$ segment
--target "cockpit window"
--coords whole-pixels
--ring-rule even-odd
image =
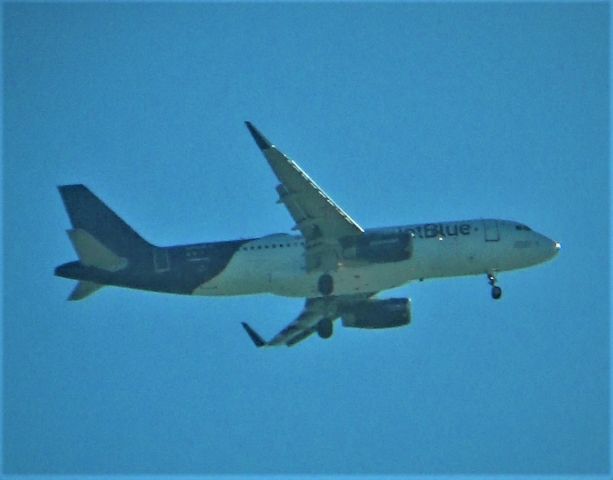
[[[516,226],[516,230],[526,231],[530,231],[532,230],[528,227],[524,225],[519,224],[517,225]]]

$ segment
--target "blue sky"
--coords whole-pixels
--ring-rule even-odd
[[[4,297],[3,302],[3,467],[8,473],[107,474],[400,474],[601,474],[609,471],[609,441],[609,8],[607,4],[454,4],[65,4],[4,4],[3,21],[4,145],[3,168]],[[411,284],[391,293],[413,298],[413,324],[406,329],[375,332],[338,329],[328,343],[314,338],[293,349],[255,350],[239,325],[247,320],[268,338],[299,313],[302,301],[271,296],[219,299],[170,296],[110,288],[83,302],[65,302],[72,282],[52,276],[54,266],[76,258],[64,231],[70,226],[55,185],[84,182],[145,238],[160,245],[256,236],[289,230],[293,222],[276,200],[275,180],[244,126],[247,119],[294,159],[359,223],[366,227],[486,217],[516,219],[563,243],[556,261],[530,270],[499,275],[505,298],[493,303],[485,277]]]

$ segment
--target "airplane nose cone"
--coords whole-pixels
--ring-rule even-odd
[[[541,260],[542,261],[547,261],[552,259],[556,257],[559,253],[561,246],[559,242],[555,241],[548,237],[540,234],[536,242]]]
[[[549,257],[552,258],[556,257],[559,253],[561,248],[561,244],[558,242],[551,240],[550,239],[549,248]]]

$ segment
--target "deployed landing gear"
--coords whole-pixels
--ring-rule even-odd
[[[502,294],[502,290],[501,287],[497,286],[493,286],[492,289],[491,294],[493,299],[497,300],[501,298]]]
[[[492,298],[496,300],[500,299],[502,295],[502,288],[496,285],[496,279],[494,275],[490,273],[488,273],[488,281],[491,286],[492,286],[491,293]]]
[[[333,332],[333,325],[332,320],[326,318],[320,321],[317,325],[317,332],[320,338],[324,339],[328,339],[332,336]]]
[[[334,287],[334,282],[332,276],[326,273],[326,274],[321,275],[318,281],[318,290],[322,295],[327,296],[332,294]]]

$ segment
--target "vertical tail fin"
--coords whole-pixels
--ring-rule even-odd
[[[74,230],[86,232],[105,247],[116,255],[125,258],[131,258],[140,254],[146,249],[148,251],[151,245],[146,241],[97,197],[82,184],[58,186],[58,187]]]

